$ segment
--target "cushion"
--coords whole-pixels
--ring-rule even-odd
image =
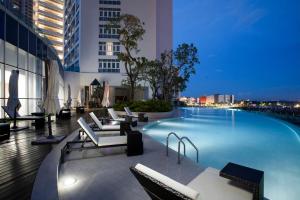
[[[195,200],[198,198],[199,194],[198,192],[174,180],[147,167],[141,164],[137,164],[135,167],[137,170],[151,177],[169,187],[178,192],[191,199]]]

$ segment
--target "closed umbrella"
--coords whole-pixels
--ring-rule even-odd
[[[14,112],[17,111],[21,106],[21,104],[19,100],[18,93],[18,85],[19,71],[17,70],[12,70],[11,73],[9,81],[9,97],[7,102],[7,106],[10,111],[13,111],[14,114],[18,115],[18,114]]]
[[[48,68],[48,85],[47,90],[46,97],[44,101],[44,107],[45,111],[48,115],[48,122],[49,134],[48,138],[55,138],[52,136],[51,119],[51,115],[56,115],[60,110],[60,106],[58,97],[59,87],[59,67],[57,61],[52,60],[49,65]]]
[[[18,95],[18,85],[19,71],[17,70],[12,70],[11,73],[9,81],[9,97],[7,103],[7,112],[12,113],[9,115],[12,115],[14,119],[14,121],[12,129],[13,131],[17,131],[22,130],[29,127],[17,127],[16,120],[17,117],[19,117],[18,110],[20,109],[21,105]]]
[[[79,106],[84,106],[85,97],[84,90],[85,89],[80,89],[78,94],[78,98],[77,99],[79,103]]]
[[[70,109],[72,100],[71,95],[71,91],[70,84],[68,84],[68,96],[66,104],[66,108],[69,109]]]
[[[109,97],[109,84],[107,83],[105,83],[104,93],[102,102],[102,106],[105,107],[109,107],[110,106]]]

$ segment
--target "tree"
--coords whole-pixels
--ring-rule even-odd
[[[127,78],[123,82],[124,84],[129,86],[130,92],[130,100],[134,100],[134,93],[137,86],[140,80],[144,65],[147,63],[147,59],[145,57],[141,57],[135,56],[139,53],[138,42],[142,40],[145,30],[143,27],[144,23],[141,22],[140,19],[132,15],[126,14],[121,16],[117,19],[112,21],[108,24],[108,28],[119,26],[120,27],[118,31],[120,44],[124,47],[124,51],[118,54],[118,59],[124,62]]]
[[[153,61],[148,61],[144,68],[143,73],[143,80],[145,80],[149,85],[152,91],[152,99],[158,99],[159,97],[159,92],[161,81],[162,76],[161,75],[162,64],[159,60],[155,60]]]
[[[173,96],[179,92],[186,90],[186,85],[192,75],[196,73],[195,66],[197,64],[199,64],[199,59],[197,54],[198,52],[197,48],[192,44],[187,44],[185,43],[178,46],[178,48],[174,51],[168,51],[164,52],[161,56],[162,69],[161,72],[162,80],[161,82],[162,98],[167,101],[171,100]]]

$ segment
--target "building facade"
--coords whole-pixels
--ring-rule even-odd
[[[42,30],[42,33],[51,41],[52,45],[55,49],[61,61],[63,61],[64,37],[64,0],[31,0],[29,1],[33,1],[33,19],[34,23],[38,28]]]
[[[59,60],[54,49],[52,47],[47,39],[40,36],[40,34],[32,24],[28,24],[20,18],[15,15],[11,7],[6,7],[7,5],[2,1],[0,1],[0,102],[1,106],[6,105],[9,95],[8,88],[10,75],[12,70],[19,70],[19,75],[18,88],[19,98],[22,106],[19,111],[21,115],[26,115],[38,111],[38,105],[42,100],[43,88],[43,79],[45,79],[45,60]],[[64,84],[61,80],[59,95],[61,103],[62,104],[64,100]],[[4,114],[3,109],[0,109],[0,117],[3,118]],[[61,63],[61,67],[60,73],[63,78],[63,71]]]
[[[146,32],[142,41],[138,43],[140,51],[137,55],[146,57],[149,59],[158,59],[163,51],[172,49],[172,42],[173,38],[172,31],[172,0],[102,0],[66,0],[65,5],[64,61],[65,71],[65,79],[66,83],[70,83],[73,96],[75,99],[80,88],[86,88],[95,78],[101,83],[105,81],[109,83],[111,94],[111,102],[114,103],[118,98],[121,99],[125,97],[126,93],[122,88],[122,80],[126,79],[126,73],[123,63],[118,60],[117,53],[123,51],[122,47],[118,41],[118,26],[112,28],[108,30],[105,26],[111,19],[118,17],[123,14],[131,14],[137,16],[145,25]],[[151,96],[151,92],[146,83],[143,90],[138,96],[139,98],[146,99]]]

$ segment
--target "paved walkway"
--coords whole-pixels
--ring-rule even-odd
[[[66,158],[66,162],[61,167],[59,175],[58,187],[60,199],[66,200],[77,199],[87,199],[91,200],[95,199],[116,200],[120,199],[129,200],[145,200],[150,199],[149,197],[131,173],[128,167],[141,163],[176,180],[181,183],[186,184],[190,181],[203,170],[194,162],[186,158],[183,159],[180,165],[177,164],[177,153],[171,150],[169,158],[166,155],[166,150],[164,145],[155,141],[147,135],[143,135],[144,149],[144,155],[127,157],[124,151],[124,147],[113,148],[97,150],[88,150],[80,152],[71,152]],[[75,179],[77,183],[67,188],[63,183],[65,179],[70,177]]]

